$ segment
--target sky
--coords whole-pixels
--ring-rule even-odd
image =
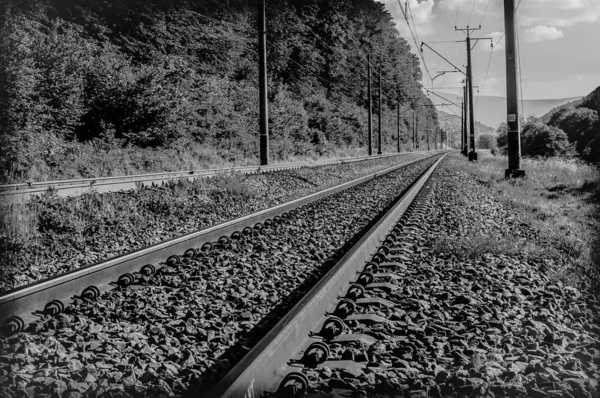
[[[600,85],[600,0],[521,0],[517,10],[517,25],[522,99],[553,99],[585,96]],[[466,70],[466,44],[453,42],[465,39],[466,35],[454,28],[477,28],[480,24],[482,29],[473,32],[472,37],[493,39],[494,47],[490,46],[491,40],[479,40],[472,52],[474,85],[479,87],[479,95],[506,97],[504,38],[504,23],[503,0],[407,0],[410,11],[408,17],[413,34],[419,35],[417,41],[426,43],[457,67]],[[433,84],[424,70],[424,86],[461,95],[461,90],[451,88],[460,86],[464,75],[457,73],[437,74],[442,71],[454,70],[453,66],[424,45],[423,57],[433,79]],[[405,5],[405,0],[380,0],[391,13],[401,34],[411,45],[414,52],[416,46],[399,4]],[[451,41],[451,43],[432,43],[437,41]]]

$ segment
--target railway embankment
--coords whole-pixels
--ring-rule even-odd
[[[90,193],[74,197],[59,197],[51,192],[23,203],[1,204],[0,248],[3,255],[0,259],[0,292],[4,291],[94,263],[254,212],[336,185],[382,170],[393,165],[426,157],[424,153],[415,152],[389,158],[337,165],[250,175],[241,175],[224,172],[221,176],[192,182],[182,181],[121,192],[103,193]]]
[[[479,165],[466,164],[459,155],[450,157],[437,173],[434,189],[425,209],[408,220],[405,235],[391,247],[392,255],[400,253],[402,266],[397,268],[392,282],[398,286],[393,292],[375,291],[369,296],[390,300],[395,305],[384,308],[357,306],[357,312],[378,314],[391,322],[369,325],[348,320],[349,333],[362,333],[379,336],[374,344],[330,344],[329,360],[355,358],[379,365],[361,372],[335,369],[325,366],[306,371],[310,393],[327,393],[335,390],[342,395],[370,397],[420,396],[441,397],[487,396],[504,397],[594,397],[599,395],[600,334],[600,296],[594,288],[593,269],[583,269],[586,253],[567,250],[568,245],[552,229],[562,230],[560,217],[552,222],[552,227],[541,229],[535,214],[545,210],[534,206],[523,207],[522,200],[539,193],[537,189],[548,182],[498,181],[491,175],[500,174],[502,163],[493,158],[484,158]],[[567,164],[543,165],[528,162],[532,178],[569,168],[569,173],[574,177],[578,172]],[[571,221],[594,215],[585,213],[582,207],[570,206],[578,215],[564,215]],[[564,199],[564,204],[574,200],[592,200],[595,192],[579,193],[576,199]],[[574,179],[566,189],[586,188],[586,182]],[[530,198],[529,203],[545,203]],[[502,184],[512,184],[505,190]]]
[[[598,210],[597,171],[580,164],[524,161],[528,176],[525,180],[503,181],[503,159],[482,156],[480,163],[469,164],[459,155],[450,155],[434,173],[424,201],[404,222],[389,249],[391,268],[376,277],[385,279],[385,288],[366,286],[366,295],[373,304],[355,306],[357,314],[371,314],[369,322],[344,319],[345,333],[362,333],[372,337],[360,342],[329,342],[328,361],[344,360],[358,364],[348,367],[319,366],[298,368],[308,379],[308,392],[360,397],[432,396],[598,397],[600,346],[600,299],[597,287],[596,253]],[[309,288],[315,284],[343,247],[350,247],[358,235],[386,206],[384,202],[404,189],[424,167],[400,170],[311,204],[290,217],[218,242],[127,287],[116,286],[95,302],[81,298],[59,315],[42,315],[23,332],[1,338],[0,380],[7,396],[118,396],[122,397],[203,396]]]

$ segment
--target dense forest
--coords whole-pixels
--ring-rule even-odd
[[[191,168],[198,158],[220,158],[231,162],[256,161],[258,144],[258,2],[239,0],[218,1],[154,0],[4,0],[0,6],[0,178],[3,183],[51,178],[91,177],[180,167],[187,158]],[[267,0],[267,49],[270,133],[272,160],[285,160],[294,156],[319,156],[343,147],[366,147],[367,138],[367,53],[372,55],[375,140],[377,136],[377,80],[380,71],[383,84],[383,147],[392,152],[396,139],[396,106],[403,110],[401,141],[406,149],[412,132],[412,108],[418,109],[420,122],[428,118],[437,129],[437,118],[429,100],[421,91],[421,69],[406,40],[401,37],[384,5],[373,0]]]
[[[591,93],[580,100],[567,103],[552,110],[547,114],[538,119],[531,117],[522,122],[523,126],[521,133],[521,153],[525,156],[549,156],[578,157],[587,162],[600,165],[600,86]],[[507,146],[507,140],[506,125],[504,122],[497,130],[497,147],[506,154]]]

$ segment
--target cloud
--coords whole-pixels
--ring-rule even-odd
[[[523,0],[522,4],[518,10],[518,16],[520,24],[524,26],[531,26],[542,25],[562,27],[574,26],[583,23],[592,23],[600,20],[600,1],[596,0]]]
[[[539,25],[525,31],[523,35],[524,41],[532,43],[537,42],[554,40],[565,37],[562,31],[553,26]]]
[[[504,32],[495,31],[486,35],[486,37],[488,37],[492,38],[492,42],[494,46],[492,50],[493,51],[497,51],[504,50],[505,46],[505,37]],[[484,46],[480,47],[486,51],[488,51],[488,50],[486,46]]]
[[[587,0],[528,0],[532,8],[541,8],[539,7],[558,9],[563,10],[578,9],[582,9],[587,7],[590,2]]]
[[[409,10],[408,18],[410,25],[414,33],[416,25],[416,31],[419,36],[427,36],[434,32],[435,27],[433,23],[435,18],[433,14],[434,0],[408,0]],[[409,41],[412,41],[411,34],[399,4],[398,0],[377,0],[384,4],[386,8],[391,14],[401,35]],[[402,5],[404,5],[404,1],[401,1]]]

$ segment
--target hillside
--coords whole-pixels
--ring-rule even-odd
[[[560,111],[567,109],[574,109],[581,105],[583,99],[577,99],[579,100],[575,100],[567,102],[568,103],[553,108],[548,112],[536,120],[539,122],[547,124],[550,120],[553,114]]]
[[[475,98],[475,118],[482,123],[496,129],[501,123],[505,121],[506,115],[506,98],[493,96],[480,96]],[[545,114],[554,108],[572,101],[580,100],[582,97],[571,97],[573,98],[551,99],[529,100],[527,99],[523,100],[524,118],[533,115],[538,117]],[[461,97],[448,93],[442,93],[443,96],[450,100],[459,104],[463,101]],[[437,98],[431,100],[435,103],[441,103],[445,101]]]
[[[0,3],[0,146],[3,154],[0,164],[0,183],[115,175],[204,167],[225,162],[240,164],[257,162],[259,104],[258,85],[258,40],[256,3],[243,0],[207,1],[111,0],[34,1],[6,0]],[[395,83],[384,88],[383,111],[383,150],[393,150],[395,142],[397,99],[401,98],[401,107],[432,104],[422,93],[421,76],[418,60],[407,41],[398,34],[393,19],[383,4],[373,0],[330,2],[326,0],[272,0],[267,8],[267,50],[271,160],[280,161],[297,156],[316,157],[347,148],[364,148],[367,141],[366,81],[367,53],[385,54],[385,58],[372,57],[384,80]],[[426,107],[420,112],[437,123],[434,111]],[[407,131],[411,129],[411,118],[402,121]],[[378,113],[376,100],[372,110]]]
[[[475,130],[477,135],[482,134],[495,134],[495,129],[480,122],[476,120],[475,123]],[[437,110],[438,114],[438,116],[440,119],[442,118],[454,116],[454,115],[441,110]],[[458,120],[461,120],[457,118],[455,121],[455,123],[459,124]],[[443,121],[440,121],[442,128],[444,124]]]
[[[545,116],[548,120],[548,125],[561,130],[568,137],[568,141],[579,157],[586,161],[593,163],[600,164],[600,87],[597,87],[595,90],[575,103],[555,109],[550,114]]]

